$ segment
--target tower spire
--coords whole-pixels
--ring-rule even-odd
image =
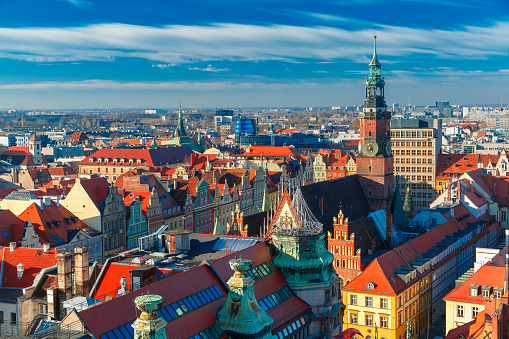
[[[181,106],[181,104],[180,102],[179,108],[179,112],[177,126],[175,132],[175,137],[179,137],[186,136],[185,128],[183,122]]]

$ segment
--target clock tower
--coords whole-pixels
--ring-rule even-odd
[[[372,210],[385,209],[389,214],[393,195],[393,159],[391,151],[390,126],[391,112],[387,111],[387,107],[384,96],[384,79],[381,75],[381,65],[377,57],[376,48],[376,35],[374,38],[374,51],[372,60],[369,66],[369,73],[365,83],[365,98],[363,108],[363,112],[359,115],[360,123],[360,153],[357,157],[357,173],[360,177],[359,179]]]

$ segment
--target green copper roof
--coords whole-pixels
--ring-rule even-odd
[[[176,138],[177,137],[184,137],[187,135],[185,129],[183,122],[182,113],[181,108],[179,108],[179,112],[177,126],[174,134]]]
[[[371,60],[370,66],[381,66],[381,65],[377,57],[376,46],[376,35],[374,38],[374,49],[372,61]]]
[[[224,235],[224,232],[220,221],[219,218],[216,218],[216,220],[213,232],[214,235]]]

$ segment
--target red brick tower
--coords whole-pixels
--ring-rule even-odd
[[[390,122],[391,114],[387,109],[384,97],[384,79],[381,75],[381,65],[377,58],[376,47],[376,35],[375,37],[373,58],[369,66],[369,75],[366,79],[365,101],[364,102],[363,111],[360,115],[360,144],[361,150],[356,160],[357,164],[357,173],[360,177],[360,181],[371,208],[372,210],[385,209],[389,214],[393,195],[393,159],[391,151],[390,130]]]

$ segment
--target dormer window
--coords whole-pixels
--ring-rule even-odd
[[[94,162],[94,158],[90,158],[89,161],[89,163],[93,163]]]
[[[138,159],[137,162],[137,164],[141,164],[142,163],[142,159]]]
[[[502,296],[502,288],[498,287],[495,287],[494,290],[493,294],[494,294],[495,299],[500,299]]]
[[[369,282],[366,286],[366,289],[375,289],[375,284],[373,282]]]
[[[133,159],[129,159],[129,164],[133,164]]]
[[[479,296],[478,295],[479,289],[479,285],[475,284],[472,284],[470,287],[470,296],[475,297]]]
[[[488,298],[490,295],[491,287],[486,285],[482,287],[482,297],[484,298]]]

